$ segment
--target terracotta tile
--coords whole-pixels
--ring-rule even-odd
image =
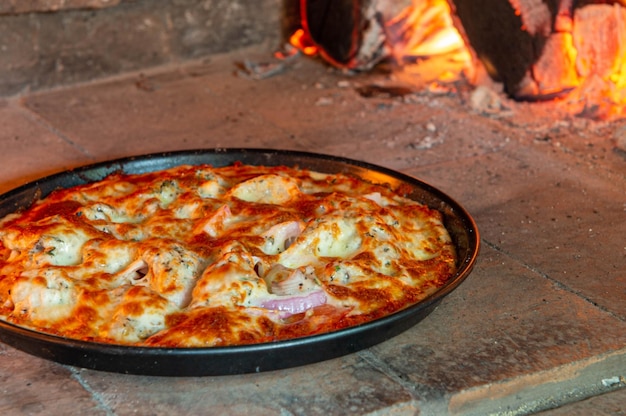
[[[307,58],[300,58],[283,73],[267,79],[255,80],[228,78],[214,85],[211,90],[235,107],[248,109],[291,135],[309,150],[375,162],[395,168],[436,163],[499,150],[507,142],[498,134],[494,134],[496,122],[467,112],[467,108],[458,103],[458,97],[452,98],[416,91],[403,97],[382,97],[365,98],[358,93],[359,88],[371,85],[405,85],[383,74],[360,74],[348,76],[337,71],[324,68],[320,63]],[[479,133],[468,135],[468,129],[480,128],[480,141],[474,140]],[[253,55],[245,59],[263,61],[263,56]],[[470,121],[478,118],[480,123]]]
[[[596,388],[590,381],[613,377],[626,371],[626,361],[623,346],[626,341],[626,324],[548,279],[489,247],[484,247],[477,267],[473,274],[428,317],[412,329],[391,340],[370,349],[371,358],[386,374],[393,374],[414,392],[421,406],[441,405],[434,414],[489,414],[525,408],[533,398],[538,402],[550,397],[565,403],[571,391],[563,387],[578,373],[586,371],[588,378],[571,389]],[[574,372],[568,365],[577,362],[583,362]],[[545,371],[549,374],[544,377],[532,377]],[[522,393],[531,388],[534,395]],[[603,366],[603,361],[610,361],[612,365]],[[513,383],[516,388],[505,388]]]
[[[508,139],[495,132],[494,121],[469,113],[452,98],[412,94],[409,98],[363,98],[356,90],[365,85],[393,82],[378,74],[347,77],[335,71],[326,71],[319,63],[303,57],[283,72],[267,79],[253,80],[236,75],[237,64],[243,61],[268,59],[267,55],[242,51],[168,72],[140,74],[115,81],[94,84],[85,87],[35,95],[27,98],[26,105],[78,145],[83,147],[99,160],[170,150],[212,147],[256,147],[306,150],[370,161],[397,169],[443,162],[469,156],[497,151],[506,146]],[[480,129],[471,135],[466,134],[469,129]],[[480,133],[481,141],[474,140]]]
[[[82,413],[82,414],[105,415],[106,411],[101,407],[73,376],[71,371],[58,364],[31,356],[0,343],[0,410],[3,414],[10,415],[57,414],[71,415]]]
[[[128,414],[138,409],[149,409],[150,414],[165,415],[177,413],[217,415],[226,413],[236,415],[297,414],[320,415],[362,414],[381,411],[392,405],[401,405],[413,409],[413,413],[419,411],[408,392],[400,385],[371,366],[356,354],[345,357],[303,367],[265,373],[233,376],[192,378],[168,378],[133,376],[110,374],[91,371],[80,371],[80,377],[95,393],[101,400],[117,414]]]
[[[59,130],[64,136],[99,160],[111,159],[125,156],[185,149],[224,147],[272,147],[299,148],[298,144],[293,141],[286,132],[272,125],[251,111],[234,107],[226,100],[211,91],[211,79],[184,72],[174,72],[152,79],[137,76],[80,88],[40,94],[26,99],[25,105]]]
[[[22,184],[49,174],[60,171],[81,164],[88,163],[89,157],[83,153],[77,148],[66,142],[44,125],[40,124],[24,110],[6,105],[0,107],[0,124],[2,128],[0,132],[0,144],[2,148],[2,158],[3,162],[0,166],[0,193],[7,191]]]
[[[557,158],[528,147],[512,147],[504,152],[466,161],[457,165],[448,165],[410,171],[441,188],[466,205],[479,223],[479,228],[485,241],[531,268],[558,282],[587,300],[623,317],[626,313],[623,288],[626,284],[626,276],[622,273],[626,266],[626,246],[622,238],[611,238],[623,223],[624,207],[624,191],[620,182],[610,183],[594,175],[567,159]]]

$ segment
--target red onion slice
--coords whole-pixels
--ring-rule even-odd
[[[286,312],[283,318],[296,314],[304,312],[315,307],[320,306],[326,303],[327,299],[325,292],[321,290],[310,292],[310,293],[304,296],[292,296],[280,298],[274,298],[263,301],[260,305],[263,308],[277,311]]]
[[[149,266],[143,259],[139,259],[134,261],[123,270],[116,274],[126,280],[132,284],[137,284],[141,282],[149,271]]]
[[[297,221],[287,221],[274,225],[261,235],[267,240],[261,249],[266,254],[277,254],[287,249],[297,238],[301,233],[305,225]]]

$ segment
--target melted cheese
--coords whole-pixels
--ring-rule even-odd
[[[35,323],[48,321],[53,323],[63,318],[70,316],[76,304],[78,292],[74,280],[67,276],[62,269],[53,268],[33,269],[23,273],[13,286],[11,293],[11,300],[18,315]]]
[[[338,212],[337,215],[331,215],[314,220],[309,225],[292,245],[279,255],[278,262],[289,268],[296,268],[312,263],[318,263],[319,258],[328,257],[337,257],[344,258],[349,257],[361,247],[361,237],[357,231],[355,219],[344,216],[343,212]]]
[[[223,253],[221,257],[209,266],[202,274],[193,291],[192,308],[204,306],[249,306],[254,303],[250,300],[257,297],[263,297],[269,293],[264,281],[254,269],[255,261],[244,248],[236,245]]]
[[[299,189],[294,179],[271,174],[269,175],[261,175],[235,185],[230,191],[230,195],[244,201],[251,202],[280,205],[285,203],[298,195]]]
[[[235,165],[226,167],[185,166],[139,175],[116,174],[92,184],[56,191],[24,212],[10,215],[0,221],[0,318],[29,328],[75,338],[120,344],[160,346],[205,346],[247,344],[311,335],[365,322],[413,304],[444,283],[455,271],[455,251],[440,214],[389,189],[353,177],[280,167]]]
[[[149,246],[142,254],[142,258],[146,264],[148,269],[144,279],[134,279],[134,283],[138,284],[144,280],[148,282],[150,288],[180,308],[188,305],[191,299],[191,293],[195,285],[195,281],[204,267],[204,260],[195,253],[178,244],[165,241],[157,240],[157,244]]]
[[[111,319],[103,326],[101,335],[107,338],[122,342],[139,342],[144,340],[150,336],[166,328],[166,317],[177,310],[176,306],[153,291],[141,286],[135,286],[127,289],[119,302],[113,311]]]

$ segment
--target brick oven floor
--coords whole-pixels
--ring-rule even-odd
[[[497,95],[480,96],[464,86],[428,85],[402,97],[380,94],[367,98],[357,92],[359,86],[398,84],[397,78],[381,73],[353,76],[342,75],[311,59],[299,58],[274,77],[256,80],[234,75],[236,61],[266,59],[265,51],[244,50],[198,62],[0,101],[0,139],[3,155],[0,170],[0,192],[55,171],[123,156],[191,148],[236,147],[286,148],[332,154],[371,162],[411,174],[443,190],[465,206],[475,218],[481,231],[482,250],[474,272],[430,316],[408,331],[377,346],[341,358],[302,367],[265,373],[218,377],[172,378],[122,375],[63,366],[0,344],[0,408],[4,414],[101,414],[105,415],[234,414],[340,414],[452,415],[525,414],[566,405],[545,415],[585,414],[614,415],[626,413],[626,333],[626,122],[599,122],[569,115],[555,103],[515,104]]]

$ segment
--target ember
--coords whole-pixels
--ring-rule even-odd
[[[477,67],[482,67],[495,80],[502,83],[507,94],[516,100],[557,100],[575,114],[594,118],[607,119],[626,116],[626,0],[563,0],[559,1],[511,0],[482,0],[479,5],[475,0],[345,0],[337,2],[326,0],[300,0],[302,29],[292,37],[291,43],[308,54],[319,54],[334,66],[355,71],[369,70],[381,62],[392,62],[405,72],[414,63],[420,67],[411,71],[433,70],[425,62],[437,59],[435,78],[447,81],[459,79],[462,75],[474,83]]]

